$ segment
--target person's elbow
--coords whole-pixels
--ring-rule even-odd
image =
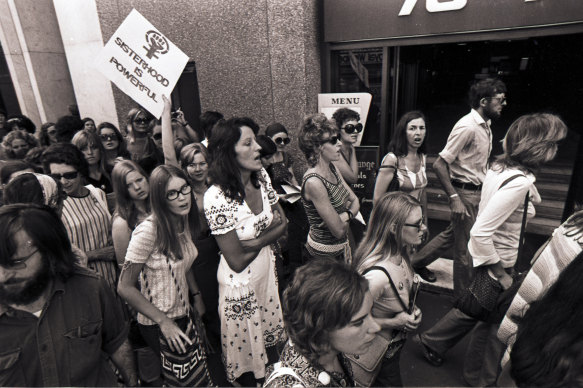
[[[353,184],[357,183],[358,179],[358,175],[355,173],[350,173],[343,177],[348,184]]]
[[[331,233],[335,238],[340,239],[346,236],[348,225],[348,223],[341,222],[341,225],[334,225],[334,226],[329,228],[329,229]]]

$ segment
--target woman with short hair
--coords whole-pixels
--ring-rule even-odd
[[[302,200],[308,219],[310,227],[306,245],[307,255],[311,258],[319,258],[325,256],[331,256],[349,263],[353,260],[348,237],[349,222],[358,213],[360,206],[358,199],[337,170],[333,162],[339,160],[341,144],[336,125],[320,113],[307,116],[302,123],[299,134],[299,145],[311,167],[304,174],[302,186]]]
[[[265,387],[297,386],[306,387],[331,386],[336,387],[354,386],[352,371],[345,354],[363,355],[368,351],[380,328],[371,313],[373,299],[368,289],[368,281],[346,264],[329,258],[322,258],[308,263],[297,270],[292,282],[284,292],[283,302],[284,321],[289,340],[282,351],[280,361],[266,379]]]

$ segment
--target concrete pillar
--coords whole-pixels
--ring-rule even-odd
[[[67,106],[75,102],[75,98],[59,30],[53,6],[51,0],[0,0],[0,39],[21,111],[33,120],[38,128],[43,122],[52,121],[67,113]]]

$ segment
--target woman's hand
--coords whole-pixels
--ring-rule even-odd
[[[416,308],[414,312],[411,315],[404,311],[396,315],[394,319],[396,320],[397,324],[395,328],[402,330],[406,332],[413,331],[417,329],[421,321],[422,314],[420,309]]]
[[[163,114],[166,113],[170,113],[171,111],[172,104],[170,100],[164,95],[162,95],[163,105]]]
[[[171,349],[173,351],[180,353],[186,353],[186,348],[185,343],[192,345],[192,343],[188,337],[175,323],[171,318],[165,317],[159,325],[160,329]]]
[[[505,273],[503,275],[498,278],[498,281],[501,285],[504,290],[506,290],[512,285],[513,279],[511,276]]]

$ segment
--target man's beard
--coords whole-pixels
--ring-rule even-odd
[[[11,305],[27,305],[37,300],[41,296],[48,286],[51,280],[50,268],[46,260],[43,257],[42,261],[42,265],[34,275],[28,279],[15,282],[11,279],[0,285],[0,303]],[[12,287],[8,288],[7,286],[12,284],[17,284],[21,287]]]

